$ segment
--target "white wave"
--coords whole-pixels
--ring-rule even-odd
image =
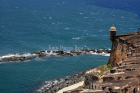
[[[79,37],[74,38],[72,39],[77,39],[77,40],[81,38]]]
[[[67,27],[67,28],[64,29],[66,30],[71,29]]]
[[[105,52],[101,53],[97,53],[92,51],[90,51],[90,54],[99,55],[106,56],[110,56],[110,54],[108,53],[103,53]]]
[[[82,14],[84,13],[80,13],[78,14]]]
[[[100,30],[97,32],[102,32],[104,30]]]
[[[28,56],[32,56],[32,54],[30,53],[27,53],[23,54],[23,56],[28,57]]]
[[[49,17],[49,19],[52,19],[52,17]]]
[[[133,28],[128,28],[131,29],[135,29]]]
[[[88,17],[83,17],[86,18],[90,18]]]
[[[20,57],[22,55],[16,54],[7,54],[9,55],[4,55],[0,57],[0,59],[5,58],[16,57]]]
[[[103,56],[110,56],[110,54],[108,53]]]
[[[49,50],[46,50],[45,53],[46,54],[49,56],[53,55],[52,54],[56,56],[57,54],[58,53],[53,53],[53,51],[51,49],[49,54],[47,51]]]
[[[90,35],[96,37],[98,35]]]
[[[42,87],[37,90],[39,92],[43,92],[44,89],[49,89],[49,87],[50,87],[57,84],[65,81],[62,77],[61,80],[60,78],[58,82],[58,80],[50,81],[45,81],[45,83]]]

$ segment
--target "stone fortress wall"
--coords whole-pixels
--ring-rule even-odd
[[[113,67],[110,71],[110,73],[103,76],[101,81],[97,75],[98,72],[95,72],[94,70],[87,73],[86,74],[83,89],[77,89],[64,92],[65,93],[140,93],[140,86],[139,88],[140,82],[140,31],[138,31],[130,33],[116,35],[116,29],[113,25],[110,30],[110,39],[112,42],[112,47],[110,57],[108,63],[109,64]]]

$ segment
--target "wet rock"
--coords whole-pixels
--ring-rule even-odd
[[[62,55],[58,53],[57,53],[57,55]]]
[[[7,61],[9,59],[7,58],[2,58],[2,60]]]
[[[21,56],[19,59],[20,61],[24,61],[25,60],[25,56]]]
[[[62,56],[65,56],[67,54],[62,54]]]
[[[71,50],[70,53],[78,53],[78,51]]]
[[[41,53],[37,55],[40,57],[45,57],[47,55],[43,53]]]
[[[21,58],[25,58],[26,57],[22,55]]]
[[[84,51],[84,49],[81,49],[81,51]]]
[[[5,54],[1,55],[0,54],[1,57],[6,55],[3,55]]]
[[[68,55],[72,56],[74,55],[70,53],[66,53],[66,55]]]
[[[56,52],[56,53],[61,55],[65,53],[63,52],[65,51],[59,50],[57,51]]]
[[[105,50],[101,50],[105,53],[108,53],[107,50],[103,49]]]
[[[36,54],[36,52],[32,52],[31,54]]]
[[[108,48],[107,53],[111,53],[111,49],[110,51]]]
[[[53,54],[49,55],[52,57],[55,57],[55,55]]]
[[[94,49],[90,51],[96,52],[96,50]]]
[[[78,52],[77,55],[79,55],[83,52]]]
[[[104,51],[97,49],[97,52],[95,53],[102,53]]]
[[[14,61],[19,61],[19,57],[11,57],[11,60]]]
[[[26,58],[29,60],[30,60],[33,58],[31,57]]]
[[[45,52],[43,49],[41,52],[40,50],[40,53]]]
[[[41,52],[36,52],[34,53],[39,55],[40,53]]]
[[[53,51],[53,53],[56,53],[56,51]]]
[[[47,49],[47,53],[50,53],[52,51],[48,50]]]
[[[90,50],[92,49],[87,49],[86,47],[85,51],[88,52],[92,51]]]

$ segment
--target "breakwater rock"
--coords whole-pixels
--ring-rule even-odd
[[[111,50],[109,49],[82,49],[80,50],[72,50],[68,51],[58,50],[45,50],[36,52],[21,54],[16,53],[12,54],[4,55],[0,55],[0,60],[1,64],[3,62],[12,62],[10,61],[14,62],[13,61],[15,62],[20,61],[31,60],[36,58],[49,57],[64,56],[72,56],[84,54],[99,54],[103,55],[101,54],[106,55],[107,53],[107,55],[111,53]]]

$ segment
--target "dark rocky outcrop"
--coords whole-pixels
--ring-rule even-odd
[[[43,90],[42,93],[55,93],[59,90],[63,88],[74,84],[84,80],[85,75],[85,71],[81,72],[77,74],[73,75],[75,76],[66,77],[64,81],[65,82],[59,83],[57,84],[52,86],[47,89],[48,88],[44,88],[44,92]]]

